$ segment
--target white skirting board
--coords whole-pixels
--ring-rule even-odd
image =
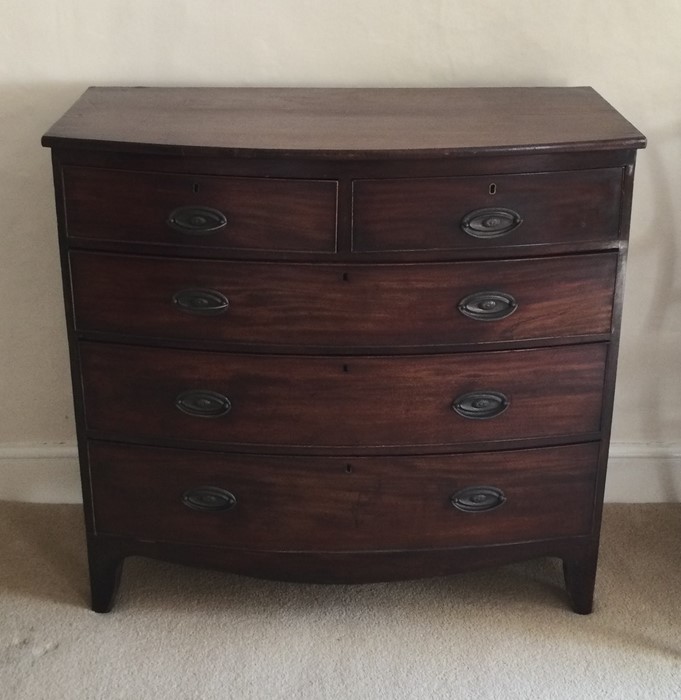
[[[0,445],[0,500],[54,503],[78,503],[82,501],[77,461],[77,451],[75,445],[53,444],[24,444],[20,445]],[[681,443],[612,443],[611,448],[605,501],[628,503],[664,502],[681,502]]]
[[[665,502],[681,503],[681,443],[618,443],[612,442],[610,449],[605,497],[606,502],[633,503],[642,503]]]
[[[76,445],[54,444],[0,444],[0,500],[45,503],[78,503],[82,502]]]

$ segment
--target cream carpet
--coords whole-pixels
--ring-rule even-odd
[[[681,505],[609,505],[606,509],[595,613],[586,617],[573,614],[566,606],[558,562],[544,560],[442,579],[403,583],[336,587],[272,583],[138,559],[126,562],[117,605],[108,616],[89,611],[82,524],[79,507],[2,503],[0,507],[0,695],[4,699],[132,700],[155,699],[310,699],[493,698],[497,699],[681,698]]]

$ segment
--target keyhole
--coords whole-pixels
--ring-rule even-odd
[[[349,278],[348,273],[343,273],[342,276],[342,280],[344,281],[348,281]]]
[[[348,371],[349,373],[349,368],[347,364],[344,364],[343,367],[343,372],[347,373]]]
[[[495,195],[497,191],[497,187],[495,183],[491,183],[489,186],[489,194],[491,195]]]
[[[199,191],[199,185],[198,183],[194,183],[192,187],[192,189],[194,193],[198,193]]]
[[[347,474],[352,473],[353,469],[352,465],[350,464],[346,464],[345,466],[345,470]]]

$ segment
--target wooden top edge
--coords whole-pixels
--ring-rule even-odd
[[[646,147],[646,138],[590,87],[562,88],[152,88],[92,87],[43,135],[42,144],[49,147],[117,151],[132,153],[261,157],[360,159],[377,158],[442,157],[603,150],[628,150]]]

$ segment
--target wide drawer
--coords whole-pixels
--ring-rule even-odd
[[[527,450],[411,457],[286,457],[231,455],[90,442],[89,451],[95,519],[97,532],[168,541],[251,549],[340,551],[470,546],[590,534],[598,451],[597,443]]]
[[[70,256],[76,326],[79,331],[112,333],[133,336],[275,347],[380,348],[426,347],[462,343],[497,342],[610,333],[617,256],[613,253],[528,260],[364,266],[358,265],[242,263],[184,260],[103,254],[75,251]]]
[[[377,180],[357,180],[353,186],[353,250],[358,251],[400,251],[478,249],[499,246],[524,246],[608,241],[618,239],[622,180],[621,168],[584,171],[466,177]]]
[[[211,248],[283,251],[335,252],[336,247],[336,202],[337,182],[329,180],[295,180],[256,178],[241,178],[121,171],[79,167],[64,167],[63,172],[67,235],[71,238],[90,239]]]
[[[464,443],[596,433],[600,428],[606,345],[602,343],[534,350],[384,357],[248,355],[135,347],[84,342],[80,344],[87,425],[91,437],[130,438],[154,441],[199,441],[237,445],[357,448],[399,446],[437,447]]]

